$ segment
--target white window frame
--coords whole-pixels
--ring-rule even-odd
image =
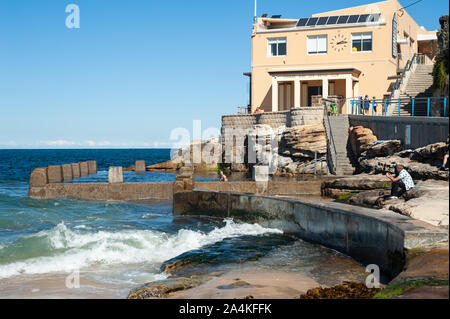
[[[324,55],[328,54],[328,35],[316,35],[312,36],[307,36],[307,46],[306,44],[307,50],[307,54],[310,55]],[[325,38],[326,44],[325,52],[320,52],[318,51],[319,47],[319,38]],[[311,52],[309,46],[310,40],[315,40],[316,42],[316,52]]]
[[[373,52],[373,44],[374,46],[373,37],[373,33],[371,32],[361,32],[359,33],[352,33],[351,36],[351,44],[350,48],[352,53],[354,54],[363,53],[368,53]],[[370,50],[363,50],[363,39],[364,35],[370,35],[370,37],[372,44],[372,49]],[[361,41],[361,51],[353,51],[353,41],[355,36],[359,36]]]
[[[267,41],[267,56],[270,57],[282,57],[287,55],[287,38],[285,37],[280,37],[278,38],[268,38]],[[284,43],[286,46],[286,54],[282,55],[279,55],[278,52],[278,46],[280,43]],[[277,55],[272,55],[271,45],[276,43],[277,47]]]

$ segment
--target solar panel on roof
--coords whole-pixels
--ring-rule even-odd
[[[365,15],[361,15],[358,21],[358,23],[364,23],[366,22],[368,17],[369,17],[369,14],[363,14]]]
[[[323,17],[319,18],[319,19],[316,25],[324,25],[326,24],[329,17]]]
[[[336,23],[339,17],[337,16],[333,16],[329,17],[329,18],[327,22],[327,25],[337,24]]]
[[[317,18],[310,18],[307,24],[305,25],[310,26],[315,26],[317,22],[319,19]]]
[[[347,23],[357,23],[360,16],[361,15],[351,15],[348,20]]]
[[[337,24],[346,24],[349,17],[350,16],[340,16],[337,22]]]
[[[297,24],[298,27],[305,26],[309,19],[310,18],[303,18],[299,19],[299,20]]]

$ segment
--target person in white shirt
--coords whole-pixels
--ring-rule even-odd
[[[397,164],[395,169],[397,173],[395,177],[389,173],[385,174],[392,182],[391,198],[397,198],[401,196],[411,189],[415,187],[413,180],[410,174],[405,170],[403,166]]]

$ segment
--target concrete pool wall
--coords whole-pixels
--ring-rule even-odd
[[[302,239],[323,245],[341,252],[365,264],[377,264],[383,272],[393,277],[402,271],[404,265],[405,249],[410,249],[441,241],[448,240],[448,232],[423,222],[394,213],[384,212],[332,202],[312,200],[262,196],[248,194],[230,193],[195,190],[191,192],[182,192],[174,194],[174,215],[204,215],[220,217],[233,217],[244,220],[265,223],[269,226],[277,227]]]

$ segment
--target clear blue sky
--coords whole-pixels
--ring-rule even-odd
[[[173,128],[182,127],[192,130],[192,119],[202,120],[202,128],[213,127],[220,128],[221,115],[235,113],[238,105],[246,105],[248,93],[247,79],[241,74],[250,70],[251,30],[254,0],[167,0],[163,1],[143,0],[0,0],[0,148],[97,147],[135,147],[166,146]],[[258,13],[280,14],[289,18],[298,18],[321,12],[374,2],[350,0],[346,1],[259,0]],[[431,30],[439,28],[438,17],[448,12],[448,0],[424,0],[407,10],[419,24]],[[65,7],[71,3],[78,4],[81,12],[81,29],[67,29],[65,25],[66,16]],[[402,0],[402,5],[408,5],[416,0]]]

